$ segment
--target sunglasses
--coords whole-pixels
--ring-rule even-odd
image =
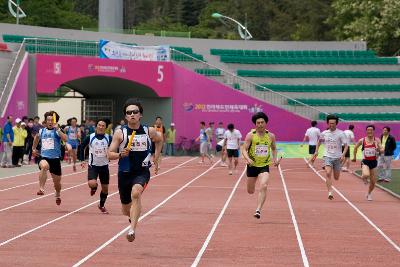
[[[128,110],[124,113],[127,115],[137,114],[141,111],[137,110]]]

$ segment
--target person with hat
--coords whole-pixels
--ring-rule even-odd
[[[174,156],[175,152],[175,147],[174,149],[176,138],[176,132],[175,125],[173,122],[170,124],[170,128],[167,130],[166,135],[166,155],[173,156]]]
[[[12,165],[15,167],[21,167],[20,163],[19,165],[19,160],[23,158],[25,144],[25,140],[27,136],[26,125],[19,117],[15,121],[16,125],[13,128],[14,137],[12,153]],[[25,126],[21,126],[22,122]]]

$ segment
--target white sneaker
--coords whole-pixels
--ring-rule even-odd
[[[367,198],[368,201],[372,201],[373,200],[371,194],[367,194],[366,198]]]
[[[229,175],[232,175],[233,173],[231,169],[229,172]]]
[[[334,196],[333,198],[332,192],[329,192],[328,194],[328,198],[329,200],[333,200]]]
[[[135,239],[135,234],[134,230],[130,229],[128,232],[126,237],[129,242],[133,242]]]

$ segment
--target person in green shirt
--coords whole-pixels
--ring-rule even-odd
[[[173,156],[174,156],[175,152],[175,148],[176,134],[175,124],[173,123],[171,123],[169,128],[166,133],[166,155]]]
[[[275,167],[280,164],[277,159],[276,140],[275,135],[267,130],[266,126],[268,122],[268,118],[266,114],[262,112],[258,112],[252,116],[252,122],[255,124],[256,128],[251,130],[246,136],[244,146],[242,150],[242,154],[247,163],[247,191],[250,195],[254,193],[257,180],[260,180],[260,185],[257,206],[254,216],[255,218],[260,219],[261,215],[261,211],[266,199],[267,189],[269,178],[269,166],[273,163]]]

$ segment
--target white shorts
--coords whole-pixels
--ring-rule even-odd
[[[207,154],[208,152],[209,146],[207,142],[203,142],[201,143],[200,144],[200,154]]]

